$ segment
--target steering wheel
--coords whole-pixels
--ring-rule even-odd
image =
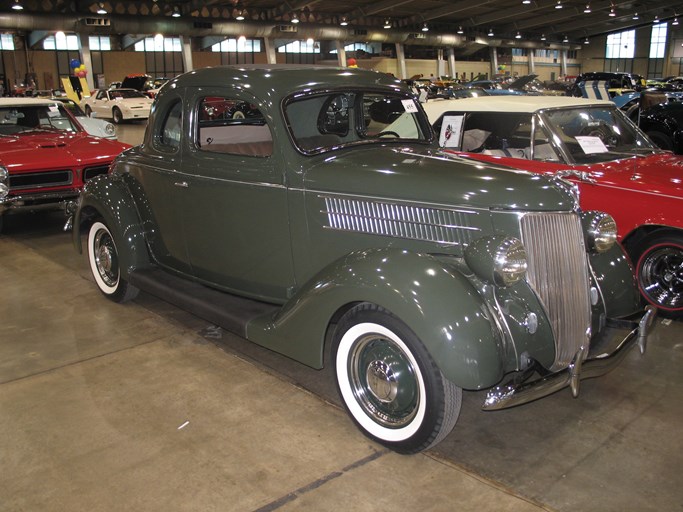
[[[391,131],[381,131],[383,132],[379,132],[376,136],[378,137],[382,137],[386,135],[390,135],[396,137],[396,138],[400,138],[401,137],[397,132]]]
[[[593,126],[588,125],[582,128],[578,135],[581,136],[587,136],[598,137],[607,146],[616,147],[619,143],[619,137],[610,130],[604,123],[600,123],[600,124]]]

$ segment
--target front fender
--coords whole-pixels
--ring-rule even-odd
[[[147,267],[151,264],[145,241],[143,229],[134,201],[125,184],[118,175],[107,174],[95,177],[87,182],[82,191],[77,209],[74,215],[74,221],[72,233],[73,243],[78,252],[82,253],[81,227],[90,220],[96,218],[102,218],[112,232],[119,254],[121,272],[126,278],[135,269]]]
[[[605,309],[605,313],[608,318],[618,318],[627,316],[639,311],[640,297],[634,275],[633,269],[621,245],[617,243],[606,252],[597,254],[591,253],[589,257],[590,264],[594,279],[598,286]]]
[[[354,303],[367,302],[381,306],[402,320],[422,341],[446,377],[457,385],[467,389],[485,388],[495,384],[502,378],[504,371],[504,350],[502,333],[497,329],[483,298],[466,278],[452,267],[432,256],[399,249],[372,249],[352,253],[328,266],[301,289],[274,318],[251,322],[247,327],[248,338],[317,368],[323,367],[324,338],[330,321],[338,311]]]

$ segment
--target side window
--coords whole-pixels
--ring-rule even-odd
[[[247,102],[226,97],[204,97],[199,101],[197,144],[201,151],[260,157],[272,156],[273,146],[272,136],[264,117],[256,106]]]
[[[99,91],[96,97],[96,99],[101,100],[106,98],[106,91]]]
[[[158,141],[161,146],[173,150],[178,150],[180,143],[182,128],[182,103],[178,99],[168,111],[161,125]]]

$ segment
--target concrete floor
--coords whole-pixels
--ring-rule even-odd
[[[76,253],[61,226],[64,218],[57,213],[8,217],[0,241],[0,282],[3,286],[0,331],[0,511],[70,510],[123,511],[387,510],[566,511],[683,511],[682,389],[683,323],[659,320],[645,356],[632,352],[620,367],[605,377],[585,381],[577,400],[567,390],[522,407],[491,413],[480,412],[482,393],[465,393],[462,414],[453,432],[430,453],[401,457],[365,439],[341,409],[329,371],[316,371],[254,345],[144,294],[128,305],[109,303],[96,289],[84,258]],[[122,139],[138,137],[144,125],[124,125]]]

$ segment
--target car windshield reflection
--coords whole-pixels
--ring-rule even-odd
[[[0,135],[10,135],[27,134],[39,132],[74,132],[79,131],[65,111],[63,107],[55,104],[45,105],[17,106],[7,106],[0,108]]]

